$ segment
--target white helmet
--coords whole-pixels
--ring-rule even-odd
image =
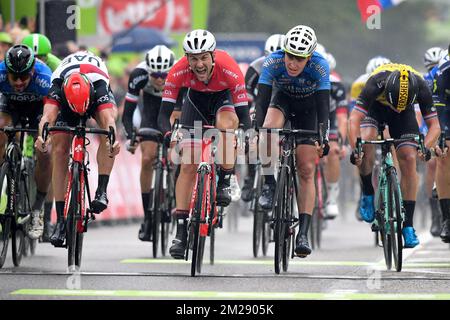
[[[146,63],[148,72],[168,72],[174,64],[175,60],[175,56],[172,50],[171,50],[164,45],[157,45],[147,52],[145,58]]]
[[[211,52],[215,50],[216,45],[216,41],[214,35],[206,30],[198,29],[190,32],[185,35],[183,42],[183,48],[186,54],[198,54],[206,52]]]
[[[307,57],[311,55],[314,51],[317,45],[317,39],[315,33],[313,29],[307,26],[303,25],[298,25],[287,32],[284,44],[284,50],[289,53],[293,55],[303,57]]]
[[[325,58],[326,58],[326,50],[324,46],[322,44],[318,43],[317,44],[315,50],[315,52],[317,52]]]
[[[279,34],[273,34],[266,40],[265,45],[265,55],[267,55],[275,51],[282,49],[285,39],[285,35]]]
[[[371,74],[376,68],[385,64],[391,63],[391,60],[382,56],[377,56],[371,59],[370,59],[366,67],[366,72],[367,74]]]
[[[336,67],[336,60],[332,54],[327,52],[325,57],[329,65],[330,72],[331,71],[333,71]]]
[[[426,50],[426,51],[423,59],[425,67],[429,70],[439,63],[440,59],[445,55],[445,50],[439,47],[433,47]]]

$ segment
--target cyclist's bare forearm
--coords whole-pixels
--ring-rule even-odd
[[[358,111],[354,110],[353,110],[350,115],[348,129],[349,130],[348,135],[350,146],[351,146],[353,150],[356,146],[356,141],[358,137],[361,137],[361,133],[360,126],[362,120],[365,116],[364,114]]]
[[[49,123],[49,126],[53,126],[55,124],[59,111],[59,107],[52,104],[45,104],[44,107],[44,112],[39,124],[39,134],[41,137],[45,123]]]
[[[428,128],[428,132],[426,136],[424,141],[425,147],[430,148],[434,148],[437,143],[438,140],[441,132],[441,127],[440,127],[438,118],[434,118],[426,120],[426,123]]]

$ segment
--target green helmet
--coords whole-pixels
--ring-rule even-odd
[[[33,49],[34,53],[38,56],[42,55],[46,55],[50,53],[52,48],[50,40],[44,35],[38,33],[34,33],[27,36],[22,40],[22,44],[24,44]]]
[[[7,43],[12,45],[13,43],[13,41],[9,33],[5,32],[0,32],[0,42],[3,43]]]

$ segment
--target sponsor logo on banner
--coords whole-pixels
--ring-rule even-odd
[[[99,11],[99,21],[104,32],[108,34],[122,31],[129,28],[134,24],[146,18],[141,24],[142,27],[152,27],[157,29],[184,32],[188,31],[191,27],[191,11],[190,0],[174,0],[170,1],[156,0],[102,0]]]

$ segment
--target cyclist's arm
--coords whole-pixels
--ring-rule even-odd
[[[324,142],[329,140],[328,136],[329,132],[329,120],[330,98],[330,90],[319,90],[314,93],[316,103],[317,111],[317,118],[319,124],[323,124],[322,131],[322,135]]]
[[[434,147],[439,137],[441,129],[438,116],[436,109],[433,105],[433,101],[432,94],[425,80],[418,78],[419,87],[419,91],[417,99],[423,117],[428,128],[428,131],[424,142],[426,147],[429,148]]]
[[[245,77],[246,89],[248,94],[249,100],[249,104],[251,104],[255,102],[256,90],[259,78],[259,73],[251,66],[250,66],[247,71],[245,75]]]
[[[148,75],[146,70],[139,68],[135,68],[131,74],[128,83],[128,90],[125,99],[125,104],[123,113],[122,118],[122,122],[126,132],[128,140],[130,139],[132,134],[133,126],[133,115],[136,108],[139,97],[140,90],[145,86],[148,80]]]
[[[441,130],[444,130],[446,125],[445,123],[446,121],[446,104],[445,89],[443,78],[441,74],[434,79],[433,94],[433,104],[437,112],[439,121],[440,122]]]
[[[164,135],[171,130],[171,125],[170,118],[175,106],[175,103],[168,101],[162,100],[160,110],[157,121],[158,127],[159,129],[163,134]]]
[[[264,124],[264,122],[268,108],[270,103],[272,92],[272,86],[270,85],[263,84],[259,83],[258,86],[258,93],[256,99],[256,114],[257,126],[261,128]]]
[[[39,124],[38,131],[40,136],[42,135],[43,127],[45,123],[49,123],[49,126],[54,126],[59,112],[59,106],[51,102],[45,104],[43,114]]]
[[[338,82],[339,83],[335,83],[334,98],[336,101],[337,106],[336,110],[336,114],[338,125],[338,129],[341,136],[343,142],[346,141],[347,134],[348,116],[348,102],[346,98],[346,91],[345,87],[342,83]]]

